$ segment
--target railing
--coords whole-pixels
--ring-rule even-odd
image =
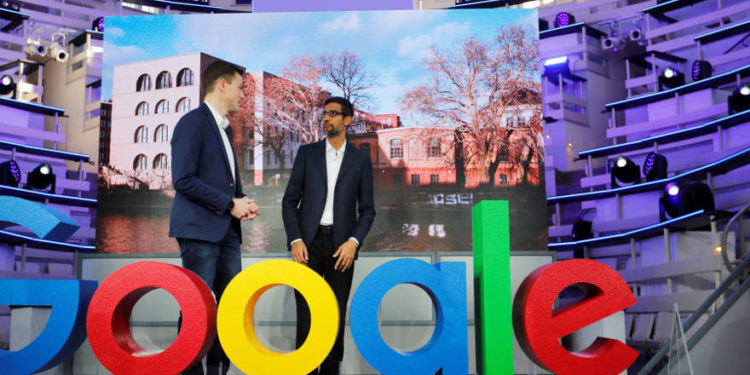
[[[745,257],[743,261],[734,270],[711,294],[693,313],[683,325],[683,331],[688,332],[692,327],[716,302],[733,284],[737,280],[743,277],[746,270],[750,269],[750,257]],[[750,279],[745,278],[740,285],[709,318],[687,341],[687,346],[688,350],[692,349],[699,341],[750,287]],[[637,375],[645,375],[650,374],[669,353],[670,348],[676,339],[673,335],[669,340],[641,369]],[[660,373],[661,374],[666,372],[668,368],[663,368]]]
[[[737,259],[741,259],[745,257],[744,250],[745,252],[744,246],[743,217],[750,209],[750,203],[748,203],[736,214],[728,221],[722,235],[720,244],[721,248],[722,257],[724,264],[729,271],[730,272],[735,272],[735,263],[731,262],[728,256],[728,242],[727,244],[728,235],[731,230],[732,224],[737,220],[739,224],[740,250],[740,255]]]

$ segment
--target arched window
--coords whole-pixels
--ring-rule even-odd
[[[147,158],[144,154],[140,154],[135,157],[133,164],[133,169],[136,170],[143,170],[147,169]]]
[[[143,74],[138,78],[137,83],[137,89],[136,87],[137,92],[148,91],[151,89],[151,77],[147,74]]]
[[[136,116],[147,115],[149,114],[149,105],[148,103],[144,101],[139,103],[136,108],[136,113],[135,111]]]
[[[157,127],[154,134],[154,142],[168,142],[168,129],[167,125],[162,124]]]
[[[169,113],[169,102],[166,100],[160,100],[157,104],[155,108],[155,114],[164,114]]]
[[[155,158],[153,164],[153,169],[166,169],[168,168],[168,164],[167,155],[162,153],[159,153]]]
[[[177,78],[177,85],[178,87],[183,86],[189,86],[193,85],[193,74],[192,70],[188,68],[185,68],[179,71]]]
[[[399,138],[395,138],[390,140],[390,155],[391,159],[403,159],[403,141]]]
[[[147,143],[148,141],[148,128],[145,126],[141,126],[136,129],[134,140],[135,143]]]
[[[190,98],[186,97],[182,97],[184,98],[179,99],[176,106],[176,112],[178,113],[182,113],[190,111]]]
[[[436,158],[441,156],[441,150],[440,139],[437,137],[432,137],[428,139],[427,144],[427,153],[429,158]]]
[[[168,71],[163,71],[157,76],[156,85],[156,89],[157,89],[172,88],[171,75]]]

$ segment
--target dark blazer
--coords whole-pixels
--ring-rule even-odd
[[[223,239],[231,225],[235,225],[239,234],[239,220],[233,219],[226,210],[232,198],[243,196],[237,159],[235,154],[235,179],[232,179],[230,166],[217,124],[210,110],[204,102],[199,107],[185,114],[175,126],[171,142],[171,164],[173,185],[176,192],[171,212],[169,237],[196,239],[213,242],[218,242]]]
[[[300,237],[309,248],[316,234],[324,208],[327,194],[326,145],[325,140],[300,147],[294,161],[291,176],[282,200],[282,214],[288,243]],[[352,145],[347,144],[335,187],[333,207],[333,237],[335,249],[352,237],[355,237],[361,246],[372,225],[375,215],[373,191],[373,169],[369,156]]]

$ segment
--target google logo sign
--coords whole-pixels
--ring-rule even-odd
[[[0,304],[27,306],[52,306],[47,326],[37,339],[19,351],[0,351],[0,374],[26,374],[50,368],[71,356],[87,336],[96,357],[108,370],[116,374],[177,374],[201,360],[217,337],[234,365],[247,374],[304,374],[319,366],[333,345],[338,327],[338,307],[332,290],[320,276],[305,266],[286,260],[268,260],[246,268],[230,282],[217,308],[210,290],[196,275],[182,267],[151,261],[138,262],[118,269],[97,286],[96,281],[0,279]],[[508,375],[513,373],[512,339],[514,332],[525,353],[537,364],[557,374],[617,374],[626,369],[638,356],[636,351],[617,340],[599,338],[584,352],[571,353],[560,344],[559,339],[636,303],[635,298],[624,280],[611,268],[596,261],[580,259],[552,263],[540,267],[526,277],[513,300],[510,291],[507,201],[484,201],[474,208],[474,256],[477,334],[478,373]],[[433,265],[417,259],[398,259],[383,264],[367,275],[353,295],[350,314],[352,336],[361,354],[377,371],[386,374],[467,374],[469,370],[465,265],[461,262],[443,262]],[[394,350],[385,343],[378,328],[378,306],[390,288],[403,283],[415,284],[430,296],[436,312],[435,330],[428,343],[416,351],[405,353]],[[269,288],[284,284],[297,289],[307,300],[311,315],[311,325],[307,341],[292,353],[279,353],[266,348],[257,338],[253,324],[253,313],[258,300]],[[174,342],[161,353],[146,353],[133,339],[128,322],[135,302],[153,289],[164,289],[176,299],[182,312],[182,327]],[[554,301],[562,290],[575,283],[587,287],[589,297],[571,306],[553,310]]]

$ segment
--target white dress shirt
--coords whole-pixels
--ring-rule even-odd
[[[327,193],[326,200],[322,216],[321,215],[320,225],[328,226],[333,224],[333,205],[334,193],[337,179],[343,159],[344,153],[347,145],[345,141],[338,151],[326,139],[325,146],[327,181]]]
[[[213,115],[219,129],[219,132],[222,139],[230,166],[233,182],[235,179],[235,163],[234,156],[232,150],[231,141],[229,140],[225,130],[229,125],[229,119],[225,115],[221,115],[211,104],[204,100],[204,102],[207,106]]]

